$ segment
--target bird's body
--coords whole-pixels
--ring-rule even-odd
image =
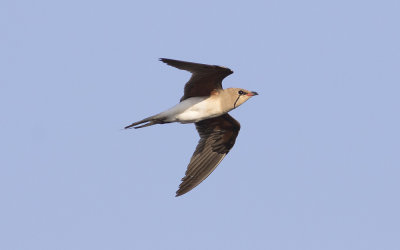
[[[212,96],[210,97],[192,97],[183,101],[179,103],[173,107],[157,115],[159,117],[166,117],[165,121],[168,122],[193,123],[206,119],[218,116],[222,114],[222,111],[220,101]]]
[[[239,106],[257,93],[238,88],[234,88],[222,89],[222,80],[228,75],[233,73],[230,69],[220,66],[201,64],[162,58],[160,60],[170,65],[180,69],[186,70],[192,73],[192,77],[185,86],[184,95],[179,103],[173,107],[161,113],[151,116],[125,127],[126,128],[140,128],[158,124],[175,122],[184,123],[195,123],[198,132],[200,136],[200,141],[192,157],[185,175],[177,192],[177,196],[181,195],[191,190],[203,181],[218,165],[233,146],[240,129],[240,124],[227,113],[233,109]]]

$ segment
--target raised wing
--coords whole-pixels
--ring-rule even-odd
[[[228,68],[223,67],[215,65],[211,65],[195,63],[176,60],[163,58],[160,58],[161,61],[171,66],[175,67],[179,69],[188,71],[192,73],[190,80],[186,84],[184,90],[184,95],[181,99],[181,101],[191,97],[204,96],[209,96],[214,89],[222,89],[222,80],[227,76],[234,72]]]
[[[185,194],[201,183],[205,179],[210,175],[234,145],[240,129],[240,124],[232,117],[228,114],[226,114],[218,117],[205,120],[195,123],[198,132],[200,136],[200,140],[191,159],[184,177],[175,196],[179,196]]]

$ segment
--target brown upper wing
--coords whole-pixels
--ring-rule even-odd
[[[192,73],[190,80],[186,84],[184,90],[184,95],[181,99],[181,101],[191,97],[204,96],[209,96],[212,90],[217,89],[222,89],[222,80],[227,76],[234,72],[228,68],[223,67],[215,65],[211,65],[195,63],[176,60],[163,58],[160,58],[161,61],[169,65],[177,68],[182,70],[186,70]]]
[[[205,120],[195,123],[198,132],[200,136],[200,140],[191,159],[186,172],[178,191],[176,192],[176,196],[182,195],[190,191],[208,177],[218,165],[233,146],[240,130],[240,124],[228,114],[226,114],[218,117]]]

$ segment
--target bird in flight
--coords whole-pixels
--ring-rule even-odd
[[[179,69],[188,71],[192,73],[191,77],[184,87],[184,94],[179,103],[173,107],[161,113],[151,116],[125,127],[125,129],[135,128],[136,129],[158,124],[177,122],[184,123],[195,123],[196,128],[200,136],[198,144],[192,156],[184,176],[177,192],[176,196],[182,195],[188,192],[194,188],[210,175],[234,145],[240,129],[240,123],[227,113],[236,108],[258,93],[239,88],[222,89],[222,80],[234,72],[228,68],[215,65],[209,65],[163,58],[159,60]]]

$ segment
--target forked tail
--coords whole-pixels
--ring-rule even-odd
[[[152,116],[147,118],[146,118],[137,122],[133,123],[132,124],[125,127],[125,129],[135,128],[136,129],[145,127],[157,124],[159,124],[168,123],[162,120],[164,119],[156,118],[156,116]],[[141,124],[143,125],[140,125]],[[138,126],[139,125],[141,126]]]

